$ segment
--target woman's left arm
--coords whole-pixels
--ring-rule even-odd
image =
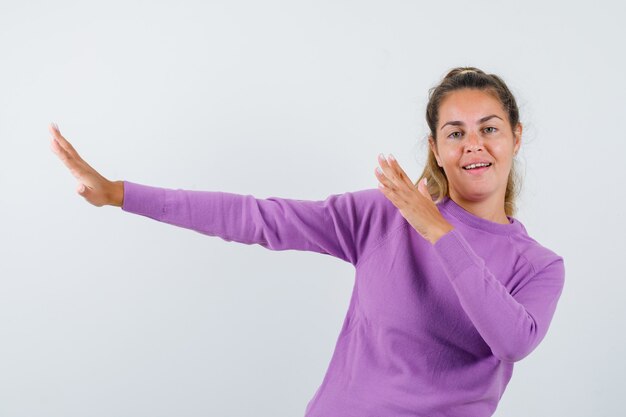
[[[486,266],[484,260],[476,254],[464,237],[457,230],[453,230],[439,239],[434,245],[435,252],[440,260],[464,310],[496,357],[503,361],[516,362],[528,356],[545,337],[563,288],[565,275],[563,258],[557,257],[541,270],[535,272],[525,285],[515,291],[515,295],[511,294]]]
[[[416,188],[394,158],[387,160],[380,155],[379,160],[382,170],[376,172],[381,191],[399,210],[403,216],[423,237],[431,242],[456,293],[464,310],[496,357],[503,361],[516,362],[529,355],[546,335],[563,288],[565,275],[563,259],[559,256],[538,271],[534,271],[534,276],[521,288],[513,296],[486,266],[484,261],[473,249],[461,234],[442,216],[427,190],[425,181],[420,181]]]

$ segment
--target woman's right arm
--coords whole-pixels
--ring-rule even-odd
[[[362,254],[379,240],[397,211],[378,189],[368,189],[330,195],[324,200],[303,200],[274,197],[262,199],[247,195],[215,191],[197,191],[159,188],[125,181],[110,181],[101,175],[81,158],[73,147],[60,133],[56,125],[51,125],[50,130],[53,136],[51,147],[79,182],[77,192],[90,203],[97,206],[108,205],[120,207],[125,211],[145,216],[160,221],[226,240],[249,244],[258,244],[272,250],[295,250],[310,251],[332,255],[356,266]]]
[[[206,235],[219,237],[224,240],[247,244],[256,244],[275,251],[289,250],[310,251],[334,256],[355,265],[368,248],[372,247],[381,236],[381,231],[385,230],[394,212],[393,207],[380,205],[386,201],[384,196],[378,189],[367,189],[330,195],[322,200],[304,200],[280,197],[258,198],[252,195],[217,191],[201,191],[155,187],[124,181],[124,193],[123,210],[162,222],[192,230]]]

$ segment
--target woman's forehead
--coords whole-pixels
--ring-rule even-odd
[[[439,113],[439,123],[441,127],[448,122],[453,121],[459,121],[468,124],[480,123],[483,118],[492,115],[498,116],[499,118],[492,118],[489,120],[505,120],[506,115],[499,100],[490,93],[478,90],[460,90],[451,93],[444,98],[440,104]]]

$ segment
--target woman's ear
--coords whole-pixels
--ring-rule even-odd
[[[435,141],[432,136],[428,136],[430,137],[428,139],[430,148],[434,155],[436,159],[437,163],[439,167],[442,167],[437,150],[436,142]]]
[[[522,133],[523,127],[521,123],[518,123],[514,133],[515,139],[514,146],[514,150],[513,154],[516,155],[518,152],[521,145]]]

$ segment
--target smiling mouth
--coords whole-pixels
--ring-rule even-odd
[[[493,164],[489,163],[479,163],[475,164],[471,164],[462,168],[465,170],[470,171],[475,170],[479,170],[482,168],[487,168],[491,166]]]

